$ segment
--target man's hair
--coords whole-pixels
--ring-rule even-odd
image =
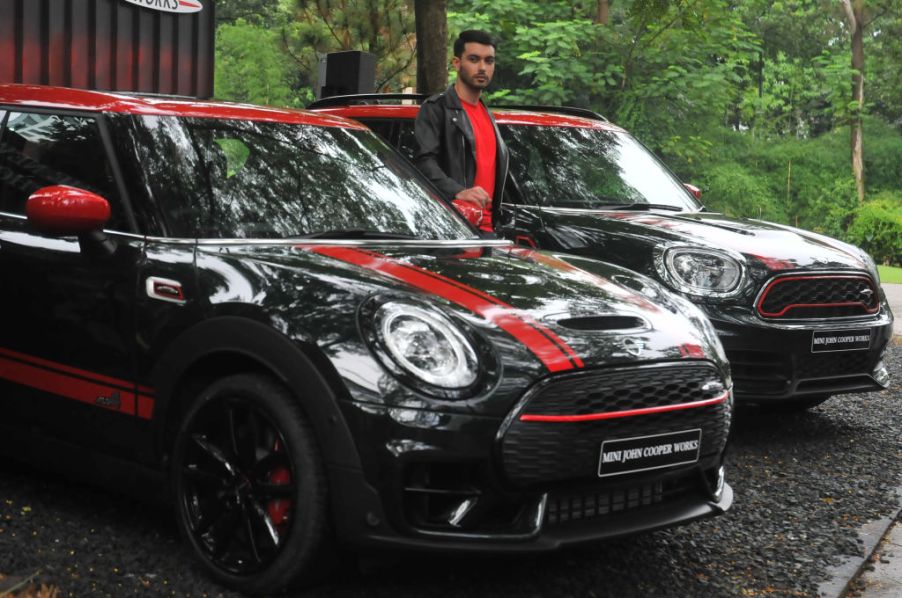
[[[453,48],[454,56],[459,58],[462,56],[466,43],[474,42],[485,45],[489,45],[496,49],[496,40],[492,35],[484,31],[478,30],[466,30],[461,32],[455,41]]]

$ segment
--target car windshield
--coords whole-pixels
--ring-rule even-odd
[[[626,133],[595,128],[562,126],[500,125],[501,132],[510,150],[510,168],[517,182],[524,203],[538,206],[595,209],[617,207],[646,208],[657,207],[682,211],[695,211],[701,208],[676,178],[670,174],[650,152]]]
[[[222,238],[405,238],[450,240],[476,237],[474,233],[456,213],[429,190],[421,177],[370,131],[347,128],[222,119],[145,116],[131,118],[127,128],[138,154],[146,186],[163,219],[168,235],[176,237]]]

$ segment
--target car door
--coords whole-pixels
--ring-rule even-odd
[[[40,438],[58,439],[127,456],[136,419],[146,416],[145,400],[134,382],[134,305],[136,290],[136,266],[142,261],[143,237],[136,234],[134,221],[125,202],[123,186],[102,120],[97,115],[17,108],[6,111],[0,124],[0,272],[4,278],[0,303],[0,426],[6,426],[5,441],[26,440],[24,446],[40,447]],[[28,197],[37,190],[50,185],[69,185],[97,193],[109,201],[112,215],[105,232],[83,238],[42,234],[29,225],[24,211]]]

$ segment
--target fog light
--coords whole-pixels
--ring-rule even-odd
[[[882,386],[887,387],[890,381],[890,376],[887,368],[884,362],[881,361],[875,369],[873,375],[876,382]]]

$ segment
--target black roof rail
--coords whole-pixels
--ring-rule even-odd
[[[413,100],[416,104],[420,104],[430,96],[426,94],[400,93],[373,93],[371,94],[353,94],[347,95],[331,96],[316,100],[307,106],[307,109],[348,106],[353,105],[379,104],[386,100],[400,103],[404,100]]]
[[[582,117],[600,121],[609,122],[607,118],[600,114],[589,109],[575,107],[565,106],[535,105],[511,104],[491,104],[490,109],[513,109],[543,112],[549,112]]]

